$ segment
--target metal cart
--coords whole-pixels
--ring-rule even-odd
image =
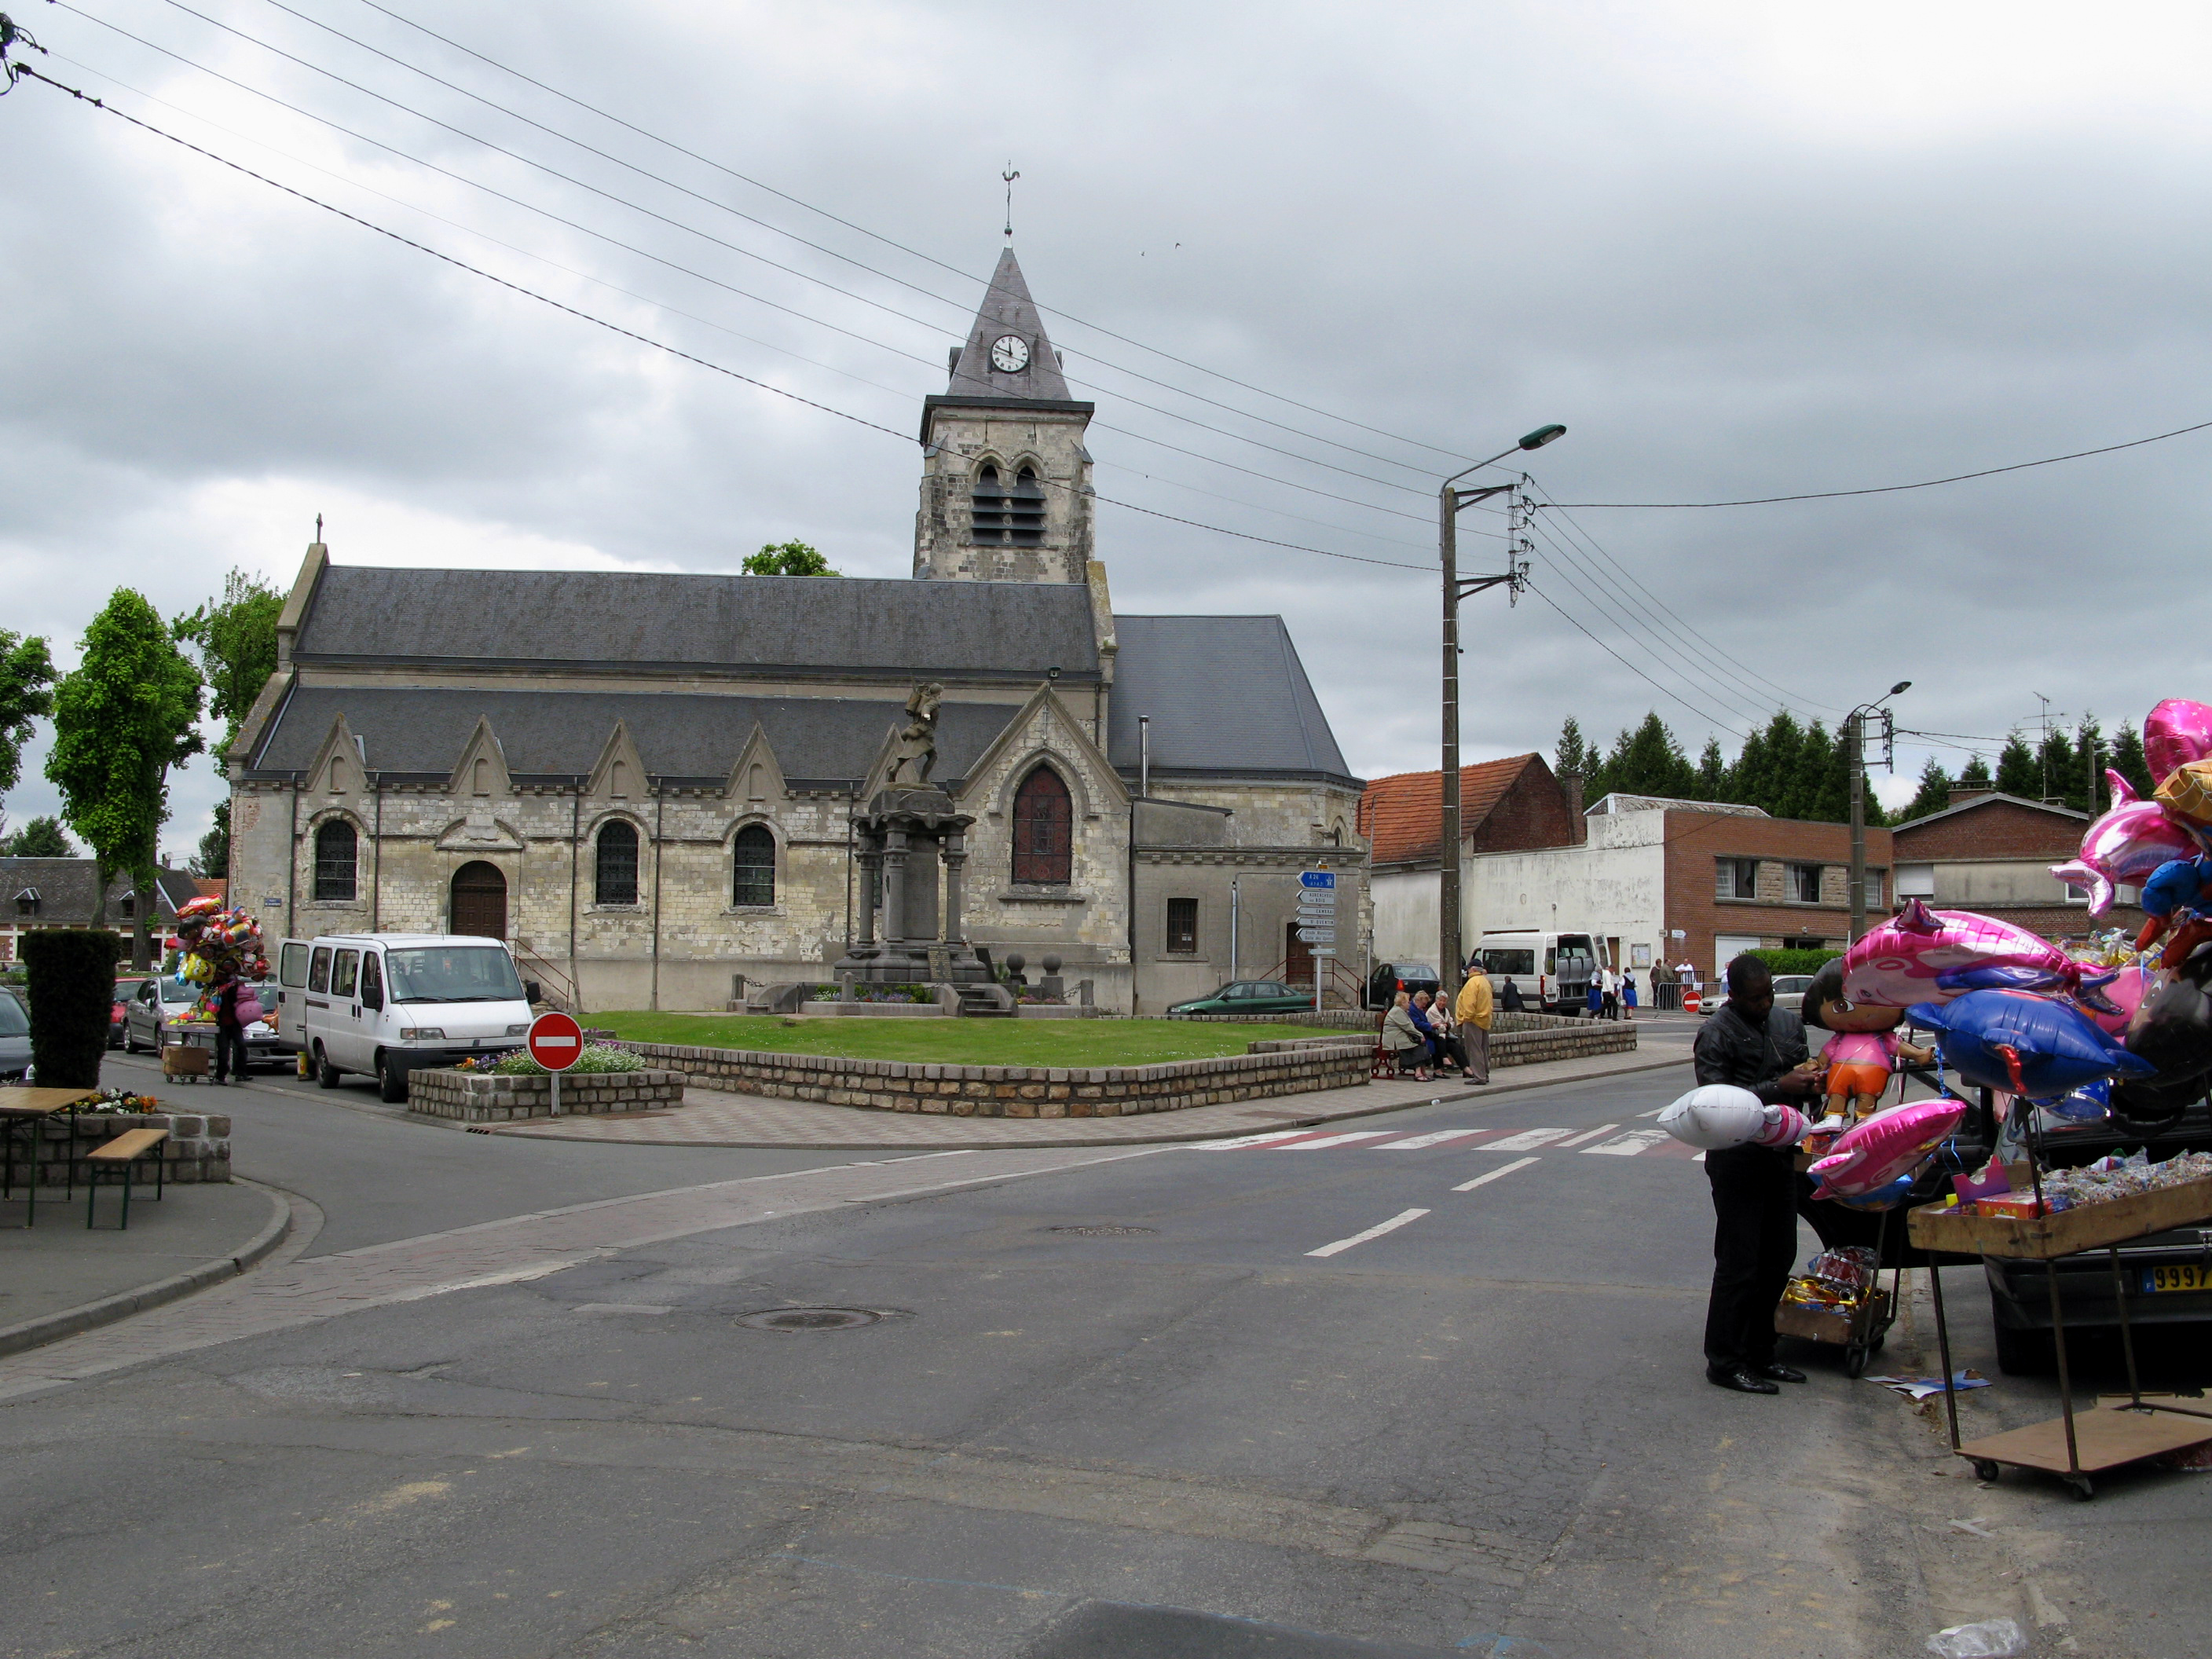
[[[1869,1357],[1881,1347],[1896,1317],[1903,1267],[1893,1268],[1890,1288],[1883,1290],[1878,1281],[1891,1212],[1883,1211],[1876,1236],[1875,1281],[1865,1294],[1852,1304],[1832,1308],[1817,1308],[1785,1301],[1778,1306],[1773,1321],[1777,1333],[1842,1347],[1845,1376],[1855,1379],[1863,1372]]]

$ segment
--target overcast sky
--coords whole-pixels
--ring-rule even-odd
[[[393,11],[732,171],[679,155],[351,0],[198,0],[197,10],[370,90],[353,90],[161,0],[8,1],[52,53],[39,68],[244,166],[605,319],[890,429],[895,438],[635,344],[435,261],[34,83],[0,101],[0,627],[48,634],[62,659],[118,583],[176,613],[216,592],[234,564],[289,585],[319,511],[340,562],[729,570],[763,542],[805,538],[849,575],[907,575],[920,460],[908,438],[998,254],[1009,159],[1018,254],[1094,424],[1101,495],[1251,535],[1419,568],[1355,564],[1100,507],[1098,544],[1120,611],[1285,614],[1352,767],[1367,776],[1436,765],[1435,488],[1440,476],[1553,420],[1571,431],[1528,465],[1556,502],[1698,501],[1899,483],[2034,459],[2212,419],[2212,317],[2204,302],[2212,20],[2201,8],[1967,4],[1176,5],[392,3]],[[2136,719],[2163,696],[2212,696],[2203,656],[2206,434],[2001,478],[1871,498],[1710,511],[1540,513],[1534,574],[1540,596],[1468,605],[1468,757],[1551,748],[1566,714],[1603,737],[1656,707],[1692,752],[1787,704],[1825,717],[1908,678],[1901,726],[1992,738],[2053,710]],[[218,789],[205,760],[177,781],[169,849],[188,853]],[[310,18],[653,173],[658,183],[313,27]],[[13,823],[54,808],[42,737],[6,810]],[[350,137],[205,73],[212,70],[351,130]],[[1930,750],[1902,741],[1893,799]],[[1468,533],[1462,566],[1483,568],[1502,544]]]

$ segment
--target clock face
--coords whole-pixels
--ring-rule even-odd
[[[1030,349],[1025,340],[1018,336],[1007,335],[995,341],[991,349],[990,360],[994,368],[1004,372],[1015,373],[1025,368],[1030,359]]]

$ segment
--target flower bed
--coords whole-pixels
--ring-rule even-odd
[[[420,1068],[408,1074],[410,1114],[463,1123],[498,1122],[551,1116],[552,1077],[540,1070],[532,1073],[466,1071],[457,1068]],[[651,1068],[629,1054],[636,1069],[563,1073],[559,1083],[562,1115],[590,1115],[672,1109],[683,1105],[686,1077],[683,1072]]]

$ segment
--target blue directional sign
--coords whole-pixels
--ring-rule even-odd
[[[1323,871],[1304,871],[1300,873],[1300,884],[1307,889],[1334,889],[1336,885],[1336,878],[1334,872]]]

